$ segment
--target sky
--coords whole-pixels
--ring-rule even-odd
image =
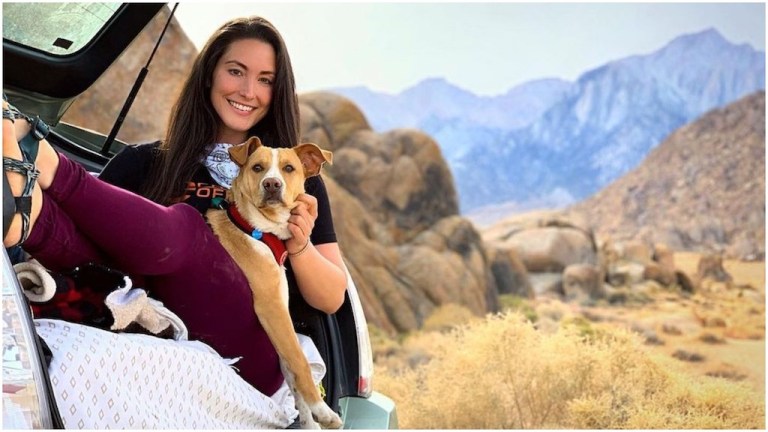
[[[240,16],[260,15],[272,22],[283,35],[291,57],[299,93],[336,87],[365,86],[375,91],[396,94],[428,78],[444,78],[451,83],[479,95],[491,96],[505,93],[517,85],[536,79],[559,78],[573,81],[582,74],[606,63],[633,55],[653,53],[678,36],[714,28],[733,44],[745,43],[765,52],[765,30],[766,12],[764,3],[462,3],[450,2],[392,3],[341,2],[222,3],[180,2],[175,16],[192,42],[199,48],[216,29],[229,19]]]

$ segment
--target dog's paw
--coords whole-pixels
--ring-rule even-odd
[[[306,419],[306,421],[303,417],[300,422],[301,428],[301,429],[308,430],[320,430],[321,428],[319,424],[313,419],[312,418]]]
[[[338,429],[342,427],[342,420],[334,411],[323,402],[319,402],[310,406],[310,411],[311,409],[313,419],[320,424],[321,427],[325,429]]]

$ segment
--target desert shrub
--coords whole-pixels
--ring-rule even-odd
[[[535,323],[538,319],[538,315],[534,307],[532,306],[531,301],[526,298],[512,294],[503,294],[499,296],[499,302],[501,311],[507,311],[518,312],[522,314],[530,321]]]
[[[401,428],[434,429],[606,428],[610,429],[683,428],[762,428],[764,424],[764,398],[738,383],[707,377],[696,378],[672,372],[643,350],[641,338],[627,331],[596,326],[585,337],[583,325],[565,325],[552,334],[539,333],[520,313],[504,313],[469,323],[448,333],[430,333],[429,337],[417,336],[404,341],[412,345],[425,342],[429,360],[411,368],[394,371],[378,366],[376,373],[377,389],[397,401]]]
[[[396,376],[430,361],[434,353],[445,352],[445,346],[451,344],[451,337],[446,332],[416,331],[411,333],[399,334],[396,339],[378,332],[375,336],[371,332],[371,344],[374,355],[375,367],[386,371],[387,375]],[[381,374],[377,372],[377,381]],[[369,324],[369,332],[371,327]]]
[[[369,334],[374,361],[379,361],[384,358],[391,356],[397,353],[399,349],[399,344],[397,340],[375,325],[368,323],[368,334]]]
[[[758,396],[746,385],[713,378],[693,379],[683,374],[670,374],[665,378],[666,386],[663,392],[659,392],[652,398],[639,398],[635,401],[630,417],[621,426],[622,428],[641,429],[765,429],[765,415],[764,402],[758,401]],[[607,428],[616,428],[619,426],[609,424]]]
[[[448,303],[439,306],[430,314],[424,322],[422,328],[425,331],[447,331],[459,325],[462,325],[477,317],[468,308],[454,303]]]

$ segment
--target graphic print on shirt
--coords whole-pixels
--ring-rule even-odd
[[[215,197],[219,197],[224,198],[226,193],[226,189],[218,185],[204,182],[199,182],[189,181],[185,189],[185,194],[174,201],[177,202],[187,202],[194,206],[195,205],[191,202],[203,200],[209,201]]]

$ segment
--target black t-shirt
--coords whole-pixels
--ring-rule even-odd
[[[99,176],[101,180],[130,191],[140,195],[156,154],[159,142],[149,144],[128,146],[111,159]],[[318,216],[310,237],[313,244],[333,243],[337,241],[332,219],[330,205],[324,182],[320,176],[315,176],[307,179],[305,183],[306,192],[316,198],[318,203]],[[201,163],[199,168],[195,173],[185,189],[185,194],[180,201],[191,205],[204,215],[211,206],[211,199],[218,196],[224,197],[225,189],[214,182],[205,166]]]

